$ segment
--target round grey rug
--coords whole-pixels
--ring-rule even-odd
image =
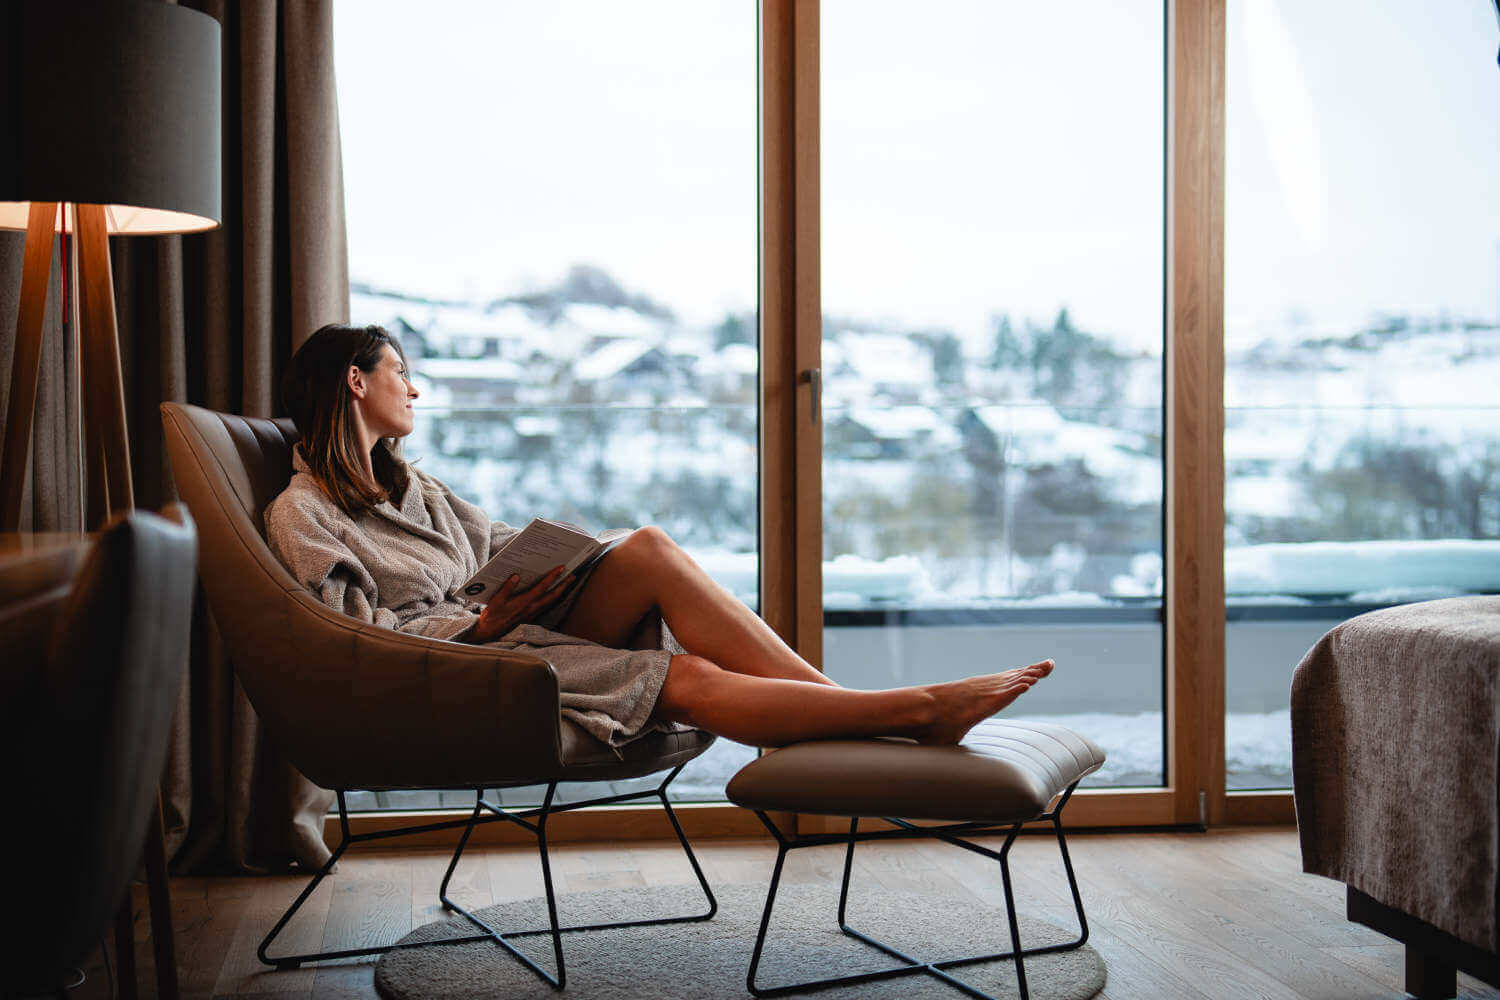
[[[375,969],[375,987],[387,1000],[593,997],[621,1000],[717,1000],[750,995],[744,981],[766,894],[763,887],[727,886],[718,891],[719,911],[712,921],[563,934],[567,992],[558,994],[496,944],[485,942],[399,950],[384,954]],[[1009,928],[1002,908],[961,908],[939,899],[856,886],[850,893],[849,925],[919,959],[934,961],[1009,949]],[[838,931],[836,920],[838,886],[782,885],[757,976],[761,988],[892,967],[896,960]],[[557,901],[562,925],[702,912],[705,904],[697,886],[669,886],[563,895]],[[1104,988],[1105,962],[1091,946],[1032,958],[1025,962],[1030,993],[1041,1000],[1086,1000]],[[817,1000],[866,1000],[964,997],[963,993],[927,974],[913,973],[902,977],[815,992]],[[484,908],[478,915],[502,932],[546,926],[545,902],[534,899]],[[999,998],[1017,996],[1013,962],[1005,960],[951,970],[956,976]],[[1075,933],[1022,915],[1020,922],[1023,947],[1068,941]],[[402,943],[472,934],[473,926],[457,915],[411,931]],[[516,946],[545,969],[554,971],[550,934],[520,939]]]

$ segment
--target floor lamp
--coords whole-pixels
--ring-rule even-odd
[[[62,237],[65,330],[72,341],[69,398],[77,402],[68,422],[78,428],[80,484],[87,483],[84,524],[96,529],[112,514],[134,506],[108,236],[193,233],[217,227],[221,216],[221,28],[210,15],[153,0],[82,2],[21,0],[0,11],[0,49],[6,69],[0,76],[0,228],[24,229],[27,234],[0,475],[0,531],[18,531],[30,449],[55,234]]]

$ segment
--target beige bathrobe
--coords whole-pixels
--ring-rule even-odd
[[[440,481],[408,465],[409,484],[404,496],[392,498],[357,518],[350,518],[317,487],[298,445],[293,454],[294,474],[287,488],[267,508],[265,518],[269,545],[279,560],[329,607],[361,620],[416,635],[463,642],[472,631],[482,608],[458,595],[458,590],[517,529],[489,518],[482,509],[458,497]],[[606,744],[617,746],[658,727],[647,726],[668,669],[669,650],[619,650],[550,630],[567,615],[581,584],[558,606],[548,610],[538,623],[520,625],[489,646],[537,654],[550,662],[558,674],[563,716]],[[663,630],[666,645],[675,645]]]

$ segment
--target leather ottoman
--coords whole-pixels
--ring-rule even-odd
[[[778,853],[747,977],[749,992],[759,997],[876,980],[920,972],[937,977],[973,996],[986,995],[945,970],[1004,957],[1014,959],[1021,998],[1027,999],[1024,956],[1081,947],[1087,939],[1087,925],[1059,816],[1080,780],[1103,765],[1105,754],[1094,742],[1060,725],[989,720],[974,728],[958,746],[929,746],[898,739],[832,740],[795,744],[765,755],[743,768],[726,786],[730,800],[754,811],[778,843]],[[998,861],[1007,904],[1012,948],[1009,952],[928,963],[913,958],[850,927],[844,919],[856,842],[931,836]],[[791,849],[831,844],[846,845],[838,921],[843,932],[902,961],[903,965],[868,973],[769,987],[757,985],[756,976],[786,856]],[[1024,950],[1020,941],[1007,856],[1023,823],[1048,820],[1053,826],[1075,903],[1080,933],[1075,942]],[[786,811],[851,817],[848,834],[786,835],[771,821],[768,811]],[[986,834],[1006,835],[998,852],[965,838]],[[897,828],[859,832],[861,817],[879,817]],[[940,821],[940,826],[918,826],[912,820]]]

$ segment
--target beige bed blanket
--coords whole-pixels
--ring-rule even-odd
[[[1500,951],[1497,935],[1497,750],[1500,746],[1500,597],[1468,597],[1425,602],[1363,614],[1332,629],[1304,658],[1294,673],[1291,706],[1295,795],[1304,870],[1342,881],[1480,948]]]

